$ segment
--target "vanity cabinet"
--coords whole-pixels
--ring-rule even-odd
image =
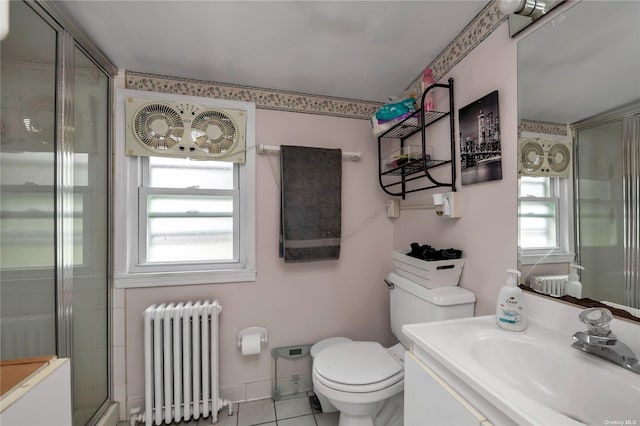
[[[443,425],[470,426],[492,426],[488,420],[422,361],[411,352],[406,352],[405,359],[404,417],[404,426]]]

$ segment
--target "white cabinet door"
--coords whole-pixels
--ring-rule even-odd
[[[412,353],[406,351],[405,360],[404,414],[404,426],[432,426],[449,425],[462,426],[477,426],[487,419],[482,415]]]

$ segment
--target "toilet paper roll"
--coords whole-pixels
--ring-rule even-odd
[[[261,334],[246,334],[242,336],[241,345],[241,351],[243,356],[259,354],[261,351]]]

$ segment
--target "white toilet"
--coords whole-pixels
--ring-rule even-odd
[[[320,341],[311,348],[313,363],[312,379],[315,393],[320,402],[323,412],[340,411],[339,426],[402,426],[404,371],[404,352],[409,348],[409,339],[402,334],[401,328],[405,324],[453,319],[474,316],[475,294],[458,286],[452,286],[428,289],[391,272],[387,278],[390,285],[390,306],[391,328],[400,343],[390,348],[384,349],[379,343],[354,341],[344,338],[331,338]]]

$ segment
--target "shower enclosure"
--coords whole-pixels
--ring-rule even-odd
[[[10,5],[10,33],[1,43],[0,202],[0,313],[1,338],[0,353],[2,360],[53,354],[71,359],[74,425],[93,424],[110,403],[109,338],[109,205],[110,105],[111,83],[115,68],[62,17],[51,3],[12,1]]]
[[[590,119],[573,126],[576,137],[576,170],[575,183],[576,226],[578,261],[587,269],[582,279],[585,294],[594,299],[611,302],[640,309],[640,211],[640,104],[612,113]]]

